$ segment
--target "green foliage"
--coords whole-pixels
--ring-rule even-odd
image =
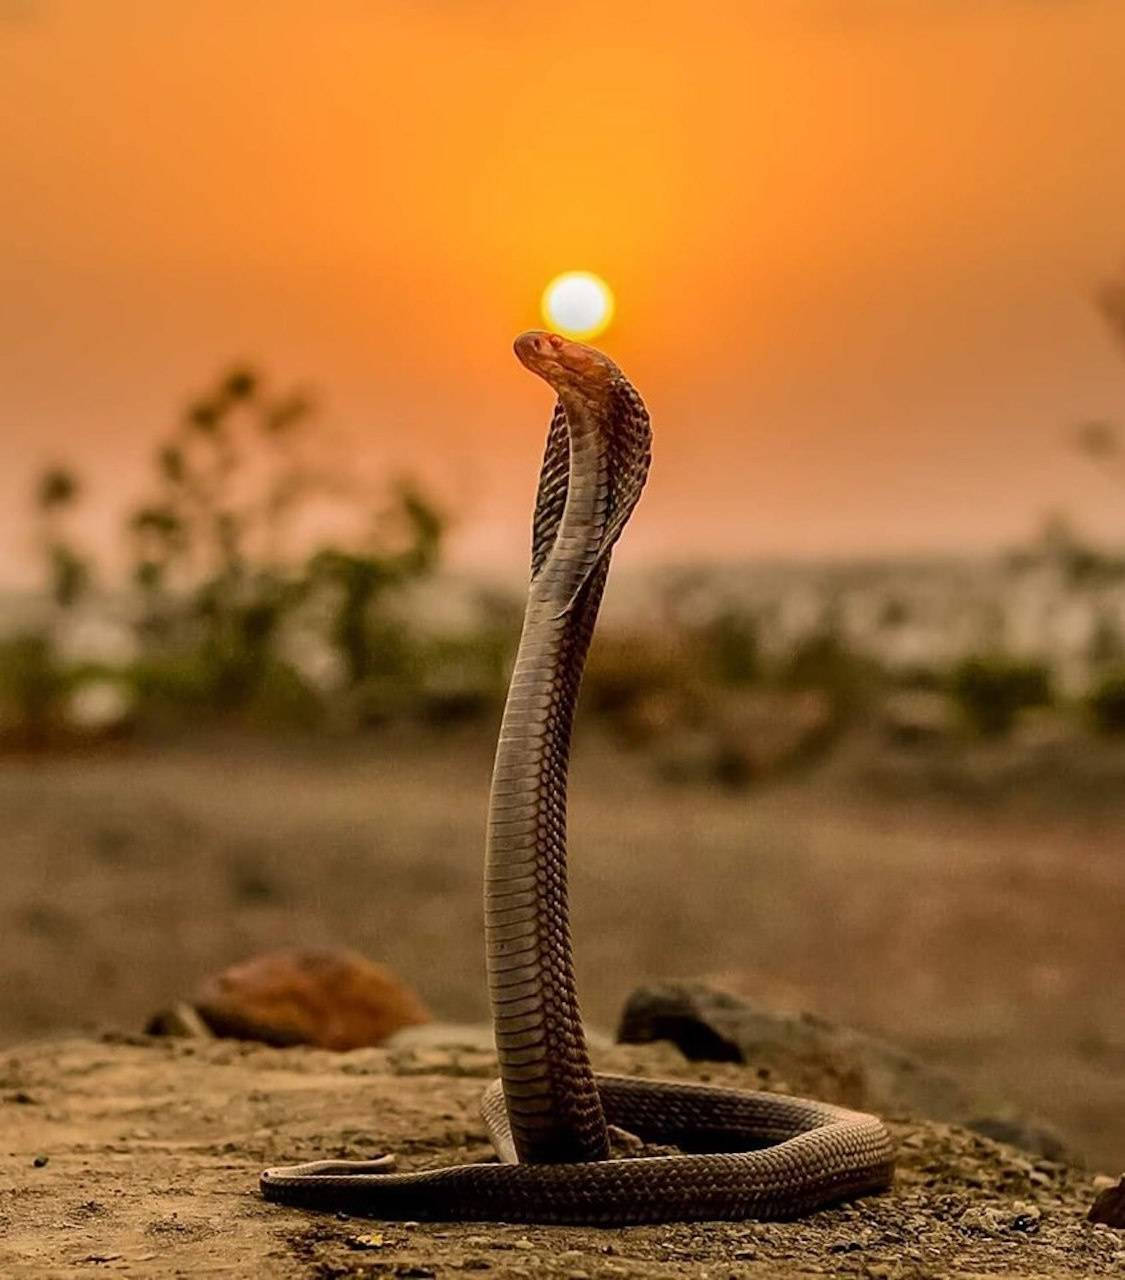
[[[1088,697],[1088,706],[1094,725],[1100,733],[1108,735],[1125,735],[1125,669],[1121,669],[1102,678]]]
[[[721,610],[699,633],[704,659],[710,666],[719,684],[738,686],[752,684],[761,677],[762,668],[757,631],[752,617],[738,610],[729,608]]]
[[[76,603],[85,592],[89,584],[90,572],[88,562],[81,557],[67,544],[56,541],[48,549],[51,596],[60,608],[67,609]]]
[[[375,510],[356,490],[343,459],[337,471],[322,466],[326,450],[307,447],[316,407],[310,395],[294,389],[276,394],[252,366],[235,366],[222,373],[207,391],[193,399],[155,451],[152,486],[146,498],[125,515],[122,531],[128,555],[128,576],[140,602],[135,627],[139,653],[126,675],[142,716],[172,717],[186,709],[252,720],[310,725],[331,716],[333,691],[313,688],[288,656],[286,637],[308,611],[321,621],[321,640],[341,661],[344,697],[360,721],[415,710],[422,695],[424,660],[467,668],[466,655],[436,652],[423,660],[421,640],[397,614],[393,603],[410,585],[431,575],[440,564],[446,521],[418,487],[402,481]],[[35,505],[49,594],[60,614],[80,601],[92,582],[91,566],[66,536],[65,521],[81,493],[79,479],[66,467],[51,467],[38,480]],[[71,674],[58,669],[51,621],[38,633],[8,641],[1,694],[32,737],[43,738]],[[294,520],[313,498],[352,508],[367,534],[306,554],[290,543]],[[462,682],[494,688],[497,662],[494,643],[484,664],[493,675],[462,677]],[[449,690],[430,700],[450,702]]]
[[[61,467],[53,467],[44,472],[40,479],[37,494],[37,505],[42,512],[51,511],[72,504],[78,496],[79,484],[73,473]]]
[[[285,718],[309,722],[316,695],[284,656],[285,628],[310,601],[328,610],[325,641],[340,655],[354,706],[381,701],[371,690],[409,677],[411,637],[389,611],[389,601],[411,583],[429,574],[438,566],[445,523],[434,506],[413,486],[398,485],[385,509],[372,513],[372,534],[354,546],[326,546],[304,561],[285,550],[290,526],[307,499],[328,497],[355,505],[346,475],[323,475],[303,459],[300,437],[315,415],[314,400],[300,391],[272,394],[265,380],[251,367],[236,367],[223,374],[212,389],[190,403],[178,428],[156,449],[156,492],[128,516],[126,532],[133,552],[132,579],[144,602],[138,630],[143,643],[141,690],[165,703],[177,697],[213,710],[260,716],[266,707]]]
[[[67,679],[56,659],[49,635],[42,631],[31,631],[18,634],[0,642],[0,707],[12,737],[22,747],[35,749],[47,745],[59,717],[59,704],[67,688]]]
[[[91,582],[90,564],[74,547],[64,533],[65,513],[75,505],[80,495],[81,488],[77,477],[66,468],[54,466],[43,472],[38,481],[35,497],[35,507],[39,527],[38,538],[46,565],[47,587],[50,596],[58,608],[65,610],[75,605],[86,592]]]
[[[1000,655],[984,657],[971,657],[958,664],[951,676],[950,691],[968,724],[982,736],[1004,736],[1012,730],[1020,712],[1028,708],[1050,705],[1052,698],[1050,672],[1042,663],[1020,661]]]

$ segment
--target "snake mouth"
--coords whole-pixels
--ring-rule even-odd
[[[581,391],[588,395],[608,385],[618,372],[616,365],[601,352],[592,347],[566,339],[557,334],[534,330],[522,334],[514,341],[514,350],[517,357],[525,367],[546,381],[558,392]]]

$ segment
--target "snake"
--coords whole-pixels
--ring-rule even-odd
[[[530,331],[515,339],[515,352],[522,365],[547,382],[556,394],[535,501],[530,579],[523,625],[501,722],[490,792],[485,864],[486,967],[500,1078],[484,1090],[483,1122],[498,1159],[423,1171],[396,1171],[392,1154],[369,1160],[323,1160],[266,1169],[259,1177],[263,1196],[286,1205],[383,1219],[610,1225],[709,1220],[787,1219],[891,1185],[895,1153],[886,1127],[873,1115],[786,1094],[594,1073],[578,1004],[568,912],[566,823],[568,764],[579,687],[615,544],[642,494],[651,459],[651,427],[646,405],[616,363],[596,348],[548,332]],[[642,1154],[614,1159],[610,1138],[621,1131],[640,1141]],[[650,1146],[671,1147],[674,1153],[649,1154]]]

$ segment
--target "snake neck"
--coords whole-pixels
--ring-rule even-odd
[[[501,726],[490,801],[485,894],[487,969],[502,1083],[516,1154],[520,1161],[542,1163],[600,1160],[609,1156],[606,1124],[589,1060],[576,991],[568,916],[566,806],[571,735],[580,682],[608,570],[614,493],[613,416],[600,415],[583,402],[563,399],[552,428],[543,478],[559,460],[551,457],[560,424],[566,429],[566,498],[552,523],[550,547],[539,548],[519,646]]]

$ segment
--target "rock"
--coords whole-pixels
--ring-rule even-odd
[[[1125,1228],[1125,1174],[1116,1184],[1101,1190],[1088,1214],[1089,1221],[1119,1228]]]
[[[214,1035],[259,1041],[276,1046],[308,1045],[340,1051],[381,1044],[402,1027],[428,1022],[430,1014],[417,995],[388,969],[346,949],[307,950],[286,949],[254,957],[204,980],[192,1004],[202,1020]]]
[[[788,1013],[759,1007],[731,991],[702,983],[681,982],[643,986],[629,996],[619,1022],[618,1039],[620,1043],[645,1043],[658,1040],[671,1040],[689,1060],[749,1063],[783,1080],[798,1093],[808,1089],[804,1081],[828,1075],[836,1086],[827,1100],[884,1115],[911,1112],[935,1120],[966,1125],[984,1134],[1054,1160],[1064,1154],[1062,1141],[1048,1128],[1023,1116],[982,1105],[982,1100],[944,1073],[931,1069],[900,1047],[806,1012]]]

